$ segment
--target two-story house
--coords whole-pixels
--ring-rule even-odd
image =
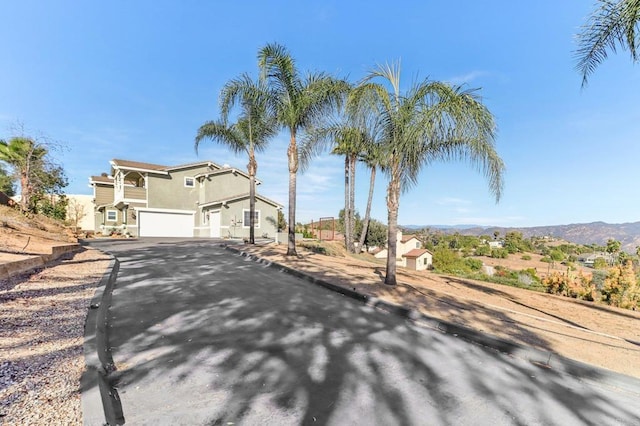
[[[90,183],[94,190],[95,228],[96,233],[110,234],[114,232],[143,237],[180,237],[247,238],[249,234],[249,177],[245,172],[226,166],[221,166],[209,161],[173,166],[168,166],[125,160],[115,159],[111,161],[111,173],[90,177]],[[256,193],[255,222],[255,236],[276,237],[278,212],[282,205]]]

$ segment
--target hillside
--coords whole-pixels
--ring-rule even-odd
[[[14,208],[0,205],[0,262],[15,260],[26,255],[46,254],[51,252],[52,246],[78,242],[77,240],[67,228],[61,222],[39,215],[24,215]]]
[[[496,230],[502,235],[512,231],[521,232],[525,238],[549,236],[561,239],[577,244],[591,244],[606,245],[607,239],[614,239],[621,242],[623,251],[635,255],[636,247],[640,246],[640,222],[617,224],[611,224],[603,222],[593,222],[591,223],[529,227],[460,227],[438,228],[444,232],[451,233],[457,232],[463,235],[493,235]],[[419,228],[412,224],[412,229]]]

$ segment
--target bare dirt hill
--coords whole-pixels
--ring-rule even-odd
[[[77,242],[71,231],[60,222],[40,215],[25,215],[15,208],[6,206],[0,205],[0,262],[4,262],[16,260],[29,256],[50,253],[52,246],[68,244]]]

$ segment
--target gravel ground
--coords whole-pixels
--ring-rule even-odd
[[[83,348],[84,324],[91,298],[109,263],[109,257],[95,250],[82,250],[69,259],[56,261],[49,267],[30,276],[23,276],[0,281],[0,425],[65,425],[82,424],[80,389],[80,377],[85,368]]]

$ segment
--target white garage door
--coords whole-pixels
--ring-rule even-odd
[[[138,216],[139,235],[142,237],[193,237],[194,233],[193,229],[194,225],[193,213],[173,212],[139,211]]]

